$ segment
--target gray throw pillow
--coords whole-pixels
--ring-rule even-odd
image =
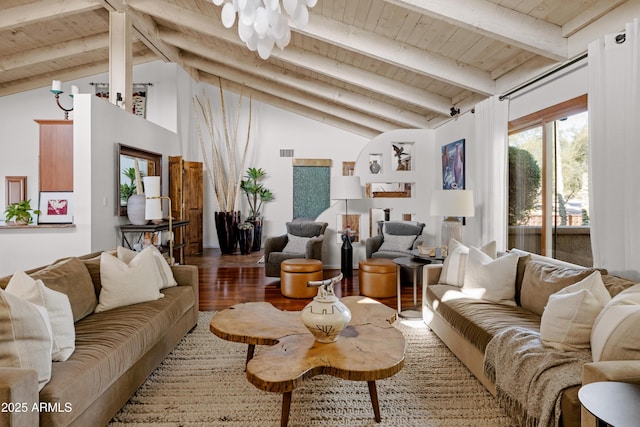
[[[394,251],[398,252],[410,250],[417,236],[415,235],[398,235],[384,234],[383,242],[378,251]]]
[[[306,243],[313,237],[304,237],[296,236],[288,233],[288,240],[286,245],[282,252],[289,253],[306,253]]]

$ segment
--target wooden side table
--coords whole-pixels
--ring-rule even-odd
[[[594,382],[586,385],[580,388],[578,395],[580,402],[584,408],[596,417],[598,427],[605,427],[609,425],[617,427],[633,427],[638,426],[640,419],[640,385],[620,382]]]
[[[135,224],[123,224],[119,226],[121,233],[121,242],[122,246],[132,249],[135,244],[140,242],[145,233],[149,232],[153,233],[170,230],[168,221],[164,221],[159,224],[133,225]],[[185,249],[186,243],[185,238],[186,234],[185,229],[189,222],[187,219],[180,221],[173,221],[172,224],[174,239],[174,256],[178,264],[184,264],[185,260]]]

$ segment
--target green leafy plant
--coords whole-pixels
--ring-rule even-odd
[[[33,220],[31,213],[35,214],[39,214],[42,212],[39,210],[33,210],[30,205],[31,199],[27,200],[24,200],[17,203],[10,204],[4,212],[5,215],[5,219],[7,223],[13,220],[17,223],[31,224]]]
[[[509,225],[518,225],[526,222],[535,206],[541,183],[541,171],[539,166],[532,154],[525,150],[510,145],[508,152],[509,168]]]
[[[136,193],[136,185],[135,181],[136,179],[135,172],[135,168],[131,167],[130,168],[126,168],[122,170],[122,174],[128,178],[129,178],[130,182],[121,184],[120,189],[120,197],[122,201],[126,202],[130,196]]]
[[[249,167],[246,173],[245,179],[241,181],[240,189],[245,193],[250,209],[248,219],[256,219],[260,217],[263,203],[271,201],[274,199],[273,193],[259,182],[267,173],[261,168],[255,168]]]

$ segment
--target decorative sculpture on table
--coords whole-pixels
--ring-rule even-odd
[[[307,286],[315,286],[319,287],[318,294],[302,311],[301,316],[302,321],[312,334],[317,342],[324,343],[332,343],[336,341],[342,331],[351,320],[351,312],[339,299],[334,293],[333,287],[335,283],[339,283],[342,279],[344,275],[340,274],[338,276],[321,281],[312,281],[308,282]]]

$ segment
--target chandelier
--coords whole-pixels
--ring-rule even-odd
[[[238,14],[238,35],[251,51],[257,51],[260,57],[265,60],[269,58],[274,45],[282,49],[289,44],[291,37],[290,25],[293,24],[297,28],[303,29],[309,22],[309,8],[314,7],[318,0],[211,0],[217,6],[224,4],[221,13],[221,19],[224,26],[230,29],[234,24]]]

